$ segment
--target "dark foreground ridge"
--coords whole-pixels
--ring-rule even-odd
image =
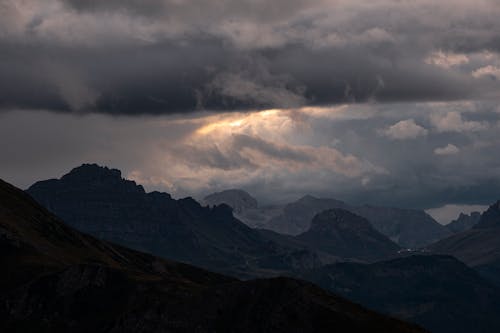
[[[176,263],[101,241],[76,231],[64,224],[23,192],[0,180],[0,243],[2,272],[0,282],[0,331],[77,332],[319,332],[423,332],[418,327],[374,313],[306,282],[288,278],[261,279],[244,282],[202,270],[189,265]]]

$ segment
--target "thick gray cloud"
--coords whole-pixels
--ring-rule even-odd
[[[431,0],[407,1],[383,0],[376,3],[361,1],[237,1],[179,1],[175,0],[109,1],[47,0],[42,3],[32,0],[1,0],[0,9],[0,108],[44,109],[57,111],[100,112],[114,114],[156,114],[202,110],[232,110],[277,107],[293,107],[357,101],[427,101],[497,98],[500,84],[495,75],[499,67],[500,35],[500,9],[495,0],[467,1],[443,1],[438,4]]]

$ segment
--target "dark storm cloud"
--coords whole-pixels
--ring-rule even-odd
[[[190,111],[203,109],[226,110],[315,105],[344,102],[452,100],[497,95],[500,81],[470,75],[477,67],[456,66],[445,68],[425,62],[430,53],[442,50],[453,53],[461,52],[467,55],[485,51],[499,52],[500,10],[494,1],[481,1],[473,6],[466,1],[446,1],[439,4],[424,0],[415,2],[381,1],[376,5],[359,1],[237,1],[179,1],[157,0],[135,1],[48,1],[41,4],[35,1],[19,2],[4,0],[0,7],[0,107],[122,114],[157,114]]]

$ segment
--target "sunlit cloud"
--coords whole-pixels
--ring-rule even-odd
[[[459,66],[465,64],[469,62],[469,58],[465,54],[451,53],[446,53],[442,51],[438,51],[430,54],[425,60],[426,64],[431,64],[436,66],[448,69],[455,66]]]
[[[425,136],[428,134],[428,130],[421,126],[416,123],[414,119],[406,119],[408,120],[403,120],[396,123],[392,125],[385,129],[379,130],[379,134],[397,140],[414,139],[421,136]]]
[[[472,75],[477,78],[484,77],[489,77],[500,80],[500,67],[495,66],[491,65],[489,65],[477,69],[472,72]]]
[[[436,113],[430,115],[431,122],[436,129],[440,132],[455,132],[478,131],[483,130],[489,126],[486,122],[474,121],[465,120],[460,112],[447,112],[446,114]]]
[[[448,144],[448,145],[434,149],[434,154],[439,155],[453,155],[459,153],[460,149],[454,145],[452,144]]]

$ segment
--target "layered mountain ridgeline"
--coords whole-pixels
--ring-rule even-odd
[[[344,258],[368,261],[374,261],[388,258],[392,256],[396,256],[400,247],[385,236],[376,231],[368,221],[364,218],[342,209],[332,209],[321,212],[314,217],[308,231],[297,236],[296,238],[314,248],[323,252]]]
[[[233,209],[233,213],[239,214],[246,210],[252,209],[256,209],[258,207],[258,203],[256,199],[246,192],[242,190],[233,189],[223,191],[214,193],[207,196],[203,199],[202,203],[206,205],[215,206],[225,203]]]
[[[500,200],[489,207],[482,215],[478,223],[471,229],[454,235],[429,246],[428,249],[431,252],[452,255],[478,271],[485,277],[486,277],[500,286]]]
[[[456,219],[445,225],[445,227],[453,233],[456,233],[472,229],[479,221],[481,217],[481,213],[477,212],[473,212],[469,214],[460,213],[460,214],[457,219]]]
[[[244,282],[212,273],[187,265],[163,260],[156,257],[110,244],[78,232],[63,223],[20,190],[0,180],[0,257],[2,268],[0,287],[0,331],[75,332],[302,332],[423,332],[418,327],[374,313],[305,282],[286,278],[264,279]]]
[[[236,217],[252,228],[262,228],[266,226],[271,219],[282,214],[283,207],[279,205],[271,206],[259,206],[258,201],[247,192],[239,189],[232,189],[214,193],[207,196],[202,200],[202,203],[213,206],[216,205],[226,204],[233,208],[233,212]]]
[[[500,332],[500,291],[481,277],[476,272],[454,258],[449,256],[411,256],[373,264],[341,263],[330,265],[304,273],[301,277],[313,282],[322,287],[344,296],[352,300],[375,310],[417,323],[432,332],[447,333]]]
[[[268,208],[264,207],[259,208],[243,209],[238,216],[241,220],[251,226],[272,230],[279,233],[295,235],[305,232],[309,229],[312,219],[315,215],[325,210],[338,208],[345,209],[365,218],[380,232],[404,248],[419,248],[451,235],[449,230],[437,222],[422,210],[406,209],[372,206],[365,205],[361,206],[352,205],[335,199],[319,198],[308,195],[296,201],[281,207],[277,206]],[[225,203],[231,206],[231,202],[219,196],[217,203]]]
[[[100,238],[139,250],[149,252],[159,256],[189,263],[209,269],[241,277],[276,275],[282,270],[291,271],[315,267],[322,264],[315,253],[304,248],[286,247],[267,239],[235,218],[229,206],[204,207],[191,198],[175,200],[165,193],[156,192],[146,193],[142,187],[134,182],[122,178],[120,171],[96,165],[85,164],[58,179],[37,182],[27,190],[32,197],[71,226]]]

